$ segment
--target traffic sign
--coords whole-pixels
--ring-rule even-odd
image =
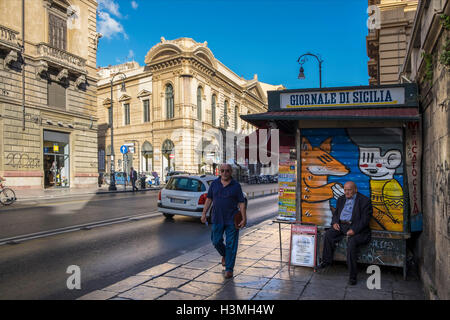
[[[120,148],[120,152],[123,154],[129,153],[128,152],[128,147],[126,145],[122,145]]]

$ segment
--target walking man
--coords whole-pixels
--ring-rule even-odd
[[[138,190],[137,186],[136,188],[137,172],[133,169],[135,168],[131,167],[130,174],[130,180],[132,184],[132,189],[134,193],[135,189]]]
[[[347,265],[349,269],[349,285],[355,285],[357,281],[357,259],[358,247],[371,241],[371,232],[369,227],[369,223],[373,213],[373,209],[369,198],[357,192],[356,184],[349,180],[344,186],[344,195],[337,200],[337,207],[332,218],[332,227],[325,233],[323,253],[322,258],[322,262],[317,269],[323,269],[332,264],[334,250],[337,242],[347,236]]]
[[[207,222],[206,214],[213,203],[212,218],[212,230],[211,239],[214,246],[222,257],[222,265],[225,266],[225,278],[229,279],[233,277],[233,271],[235,263],[238,245],[239,229],[246,225],[246,216],[245,199],[240,184],[231,177],[232,171],[231,165],[227,164],[222,164],[220,168],[220,177],[212,182],[208,192],[207,199],[204,206],[201,219],[202,223]],[[234,222],[234,216],[240,211],[242,215],[242,220],[236,229]],[[226,244],[224,244],[224,232],[226,237]]]

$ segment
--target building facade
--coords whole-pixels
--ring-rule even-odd
[[[84,187],[96,185],[98,177],[97,160],[96,75],[96,55],[99,36],[96,31],[96,16],[97,2],[93,0],[37,0],[31,1],[9,0],[0,0],[0,175],[6,179],[9,187],[20,188]]]
[[[99,70],[98,95],[99,137],[99,172],[109,172],[111,162],[111,137],[109,125],[113,116],[113,141],[116,171],[128,171],[132,165],[139,172],[155,172],[164,177],[168,171],[185,171],[191,173],[214,173],[218,163],[235,159],[236,141],[226,142],[238,134],[247,134],[253,131],[253,127],[241,120],[239,115],[244,114],[258,113],[267,109],[267,90],[276,90],[283,87],[259,82],[256,75],[250,80],[246,80],[236,74],[214,57],[206,42],[199,43],[189,38],[181,38],[174,40],[166,40],[162,37],[160,42],[150,49],[145,58],[145,66],[132,62]],[[122,154],[119,148],[124,145],[131,147],[130,153]],[[112,93],[113,111],[111,114],[111,79],[115,75]],[[225,154],[224,150],[226,145],[230,146]],[[126,86],[123,92],[122,83]]]
[[[448,0],[420,0],[415,11],[414,18],[410,26],[404,50],[399,51],[399,59],[400,63],[397,75],[397,83],[413,82],[418,84],[419,92],[419,102],[421,118],[421,127],[414,128],[417,133],[418,138],[412,149],[418,151],[417,182],[420,217],[419,224],[415,226],[415,231],[411,240],[411,248],[414,252],[415,261],[418,265],[425,292],[430,299],[450,299],[450,188],[449,184],[450,176],[450,98],[450,6]],[[391,81],[391,77],[384,77],[382,72],[381,77],[381,84]],[[380,28],[377,32],[383,34],[383,21]],[[396,1],[399,6],[409,1]],[[381,41],[379,55],[387,57],[381,50]],[[370,52],[370,41],[367,46]],[[372,52],[372,56],[377,53]]]
[[[394,84],[398,82],[398,74],[404,57],[406,53],[407,41],[410,36],[418,1],[419,0],[368,0],[369,10],[372,14],[369,21],[371,23],[368,36],[366,37],[367,53],[370,59],[368,62],[369,81],[369,85]]]

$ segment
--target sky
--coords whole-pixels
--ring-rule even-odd
[[[207,41],[208,47],[216,58],[238,75],[250,81],[256,73],[259,81],[275,85],[282,84],[288,89],[315,88],[319,87],[319,69],[317,60],[311,56],[304,65],[305,80],[298,79],[300,65],[297,61],[300,56],[308,52],[319,55],[322,60],[322,77],[323,87],[368,85],[366,42],[365,38],[368,33],[367,24],[368,0],[177,0],[98,0],[97,31],[104,35],[100,40],[97,56],[97,65],[103,67],[114,65],[134,60],[143,66],[146,53],[164,37],[167,41],[183,37],[188,37],[202,43]]]

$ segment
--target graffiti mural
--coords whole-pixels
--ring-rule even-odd
[[[332,212],[336,205],[336,199],[343,195],[343,185],[350,180],[356,183],[358,191],[371,199],[374,210],[373,218],[370,223],[371,229],[376,230],[403,231],[403,216],[404,206],[403,183],[403,151],[402,130],[398,128],[354,128],[350,129],[302,129],[301,165],[302,217],[303,222],[329,226],[331,222]]]
[[[329,225],[332,217],[330,204],[329,200],[338,198],[344,194],[343,185],[337,182],[328,183],[328,176],[344,176],[349,173],[348,168],[331,155],[331,144],[332,138],[327,138],[317,147],[313,147],[307,138],[303,138],[301,149],[302,166],[301,175],[302,221],[308,223],[321,224]]]

